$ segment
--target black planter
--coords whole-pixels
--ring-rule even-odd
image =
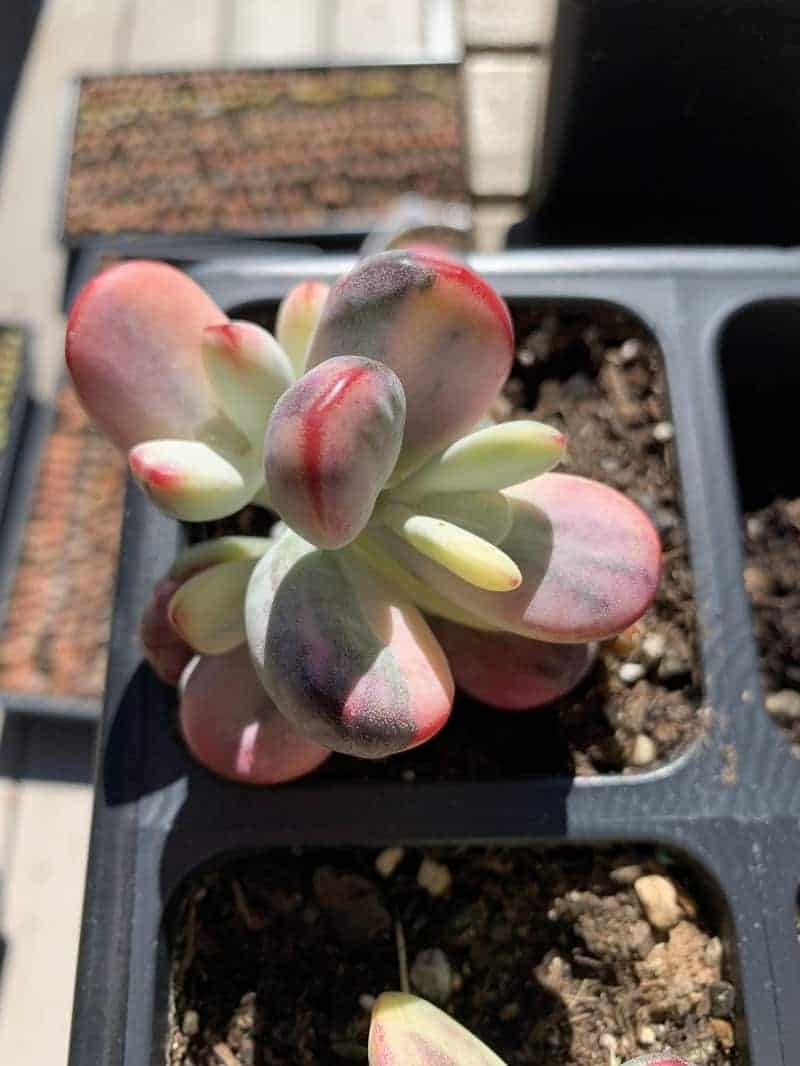
[[[189,872],[229,854],[272,847],[495,842],[547,844],[657,843],[680,852],[703,876],[712,897],[726,913],[741,1000],[743,1058],[754,1066],[794,1066],[800,1044],[800,956],[794,923],[800,868],[800,766],[764,710],[748,603],[743,585],[736,475],[728,432],[719,359],[727,322],[741,307],[779,299],[800,303],[800,254],[748,250],[665,252],[546,252],[476,258],[475,265],[509,300],[587,301],[619,305],[645,323],[661,346],[666,367],[691,549],[703,664],[707,729],[690,750],[665,767],[638,776],[445,783],[304,782],[263,792],[221,782],[191,762],[168,724],[174,696],[142,666],[133,636],[152,581],[169,565],[181,535],[176,525],[157,514],[135,490],[128,495],[105,707],[70,1060],[72,1066],[142,1066],[163,1061],[168,975],[163,916],[170,897]],[[253,261],[198,268],[196,278],[228,309],[277,300],[293,281],[308,274],[335,277],[353,261],[347,257],[275,265]],[[756,351],[742,360],[740,342],[732,362],[768,374]],[[786,388],[799,386],[797,362],[784,370]]]

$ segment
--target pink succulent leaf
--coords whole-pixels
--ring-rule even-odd
[[[513,526],[502,544],[503,551],[517,564],[523,579],[518,588],[499,594],[478,589],[419,553],[398,536],[385,529],[378,534],[384,549],[389,551],[399,563],[442,596],[492,627],[550,642],[578,643],[607,638],[624,630],[643,614],[655,595],[661,570],[661,551],[658,533],[642,510],[617,491],[588,479],[562,474],[547,474],[504,491],[513,509]]]
[[[148,661],[159,678],[169,685],[176,685],[184,669],[195,653],[175,630],[170,622],[168,610],[170,601],[183,582],[179,579],[168,577],[161,580],[155,585],[151,599],[142,617],[139,634]]]
[[[288,530],[258,564],[248,587],[245,611],[248,641],[259,677],[282,714],[313,740],[335,750],[367,758],[380,758],[418,745],[437,732],[447,720],[452,706],[453,682],[444,654],[419,611],[394,593],[387,584],[349,552],[323,553]]]
[[[201,359],[201,337],[205,326],[224,323],[228,319],[206,293],[181,271],[160,262],[129,261],[104,271],[85,286],[72,307],[67,327],[66,360],[80,399],[97,425],[124,452],[140,442],[162,438],[207,439],[206,427],[219,417]]]
[[[688,1061],[678,1057],[669,1052],[657,1052],[638,1057],[636,1059],[626,1061],[622,1066],[693,1066]]]
[[[295,285],[284,297],[279,307],[276,322],[276,337],[289,359],[297,376],[301,375],[305,368],[309,346],[331,288],[326,283],[316,280],[308,280]]]
[[[408,994],[386,991],[378,999],[373,1009],[368,1042],[368,1054],[369,1066],[504,1066],[503,1061],[489,1048],[448,1014],[424,1000]]]
[[[465,265],[450,258],[418,250],[384,252],[363,261],[333,287],[314,336],[308,358],[308,367],[316,366],[333,356],[354,355],[379,360],[398,375],[406,394],[408,412],[399,474],[407,473],[474,426],[489,409],[509,373],[513,358],[513,331],[507,307],[491,286]]]
[[[192,755],[209,770],[227,779],[253,785],[273,785],[290,781],[310,773],[329,757],[330,752],[297,731],[277,710],[256,677],[246,646],[241,646],[224,654],[200,657],[189,673],[181,694],[179,719],[182,736]]]
[[[581,681],[593,663],[595,650],[593,645],[548,643],[509,633],[483,632],[440,619],[431,619],[431,626],[447,657],[456,683],[464,692],[483,703],[508,711],[531,710],[547,704],[567,693]]]
[[[286,523],[314,544],[326,548],[339,548],[358,536],[371,516],[375,501],[394,467],[401,446],[405,416],[405,398],[398,378],[383,364],[360,358],[339,357],[328,361],[305,374],[276,404],[266,433],[265,462],[267,486],[274,505]]]

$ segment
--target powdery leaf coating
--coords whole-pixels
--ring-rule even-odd
[[[622,1066],[693,1066],[689,1062],[670,1053],[661,1052],[657,1053],[648,1054],[626,1062]]]
[[[243,507],[252,497],[261,479],[261,472],[254,453],[240,455],[238,465],[232,462],[217,450],[200,441],[159,439],[142,442],[131,449],[128,458],[130,471],[142,488],[159,509],[182,521],[206,521],[224,517]]]
[[[400,472],[408,472],[474,426],[491,405],[509,373],[513,359],[513,331],[507,307],[491,286],[462,262],[414,249],[381,253],[363,261],[334,285],[314,336],[308,358],[308,367],[315,367],[334,355],[358,355],[386,364],[397,374],[405,390],[408,410]]]
[[[503,1061],[493,1051],[446,1013],[425,1000],[403,993],[387,992],[380,995],[373,1009],[368,1042],[369,1066],[504,1066]]]
[[[288,530],[257,565],[248,589],[245,612],[248,641],[259,677],[280,711],[303,733],[329,748],[366,758],[378,758],[419,745],[443,727],[451,711],[454,687],[445,657],[419,610],[402,600],[375,574],[352,560],[348,553],[319,552]]]
[[[244,603],[247,586],[257,559],[239,559],[221,562],[208,567],[186,579],[176,591],[169,604],[169,619],[175,631],[196,652],[215,655],[228,651],[244,642],[246,638],[244,622]]]
[[[184,669],[195,653],[175,630],[170,621],[168,612],[169,604],[182,582],[180,578],[167,577],[156,583],[151,599],[142,617],[139,634],[147,659],[156,674],[161,680],[170,685],[176,685]]]
[[[276,320],[276,334],[278,342],[286,353],[298,377],[302,374],[306,365],[306,358],[310,343],[331,288],[326,283],[316,280],[308,280],[295,285],[286,295],[280,303]]]
[[[227,324],[208,326],[203,334],[202,344],[203,359],[213,390],[223,409],[233,422],[243,429],[260,454],[268,420],[277,399],[293,383],[295,375],[286,354],[269,332],[256,324],[244,321],[233,321]]]
[[[617,491],[588,479],[562,474],[547,474],[504,492],[513,508],[513,526],[501,547],[518,566],[524,578],[519,588],[500,594],[479,590],[426,558],[388,530],[379,538],[400,564],[464,610],[496,628],[550,642],[577,643],[601,639],[618,634],[639,618],[653,600],[660,576],[661,552],[658,534],[643,511]]]
[[[481,632],[448,621],[436,619],[431,621],[431,625],[446,654],[457,685],[473,698],[502,710],[515,711],[529,710],[543,706],[567,693],[581,681],[591,666],[594,658],[594,648],[587,644],[559,644],[542,642],[514,634]]]
[[[274,785],[293,780],[312,772],[330,755],[329,751],[301,734],[279,713],[257,679],[245,645],[224,654],[199,658],[188,677],[180,699],[179,723],[183,738],[192,755],[209,770],[231,780],[253,785]]]
[[[271,498],[284,521],[304,537],[320,547],[339,548],[353,540],[369,521],[377,498],[395,464],[401,446],[405,416],[405,400],[399,380],[386,366],[364,358],[334,358],[304,375],[276,404],[267,430],[265,446],[266,479]]]
[[[94,421],[121,450],[126,451],[139,442],[161,438],[205,439],[205,427],[218,416],[201,357],[201,335],[206,326],[228,322],[226,316],[198,285],[179,270],[162,263],[143,260],[125,262],[98,275],[83,288],[70,311],[66,337],[66,360],[79,397]]]

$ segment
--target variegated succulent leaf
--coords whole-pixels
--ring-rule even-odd
[[[353,540],[364,528],[372,515],[375,502],[394,468],[401,446],[406,414],[405,396],[398,378],[387,366],[369,359],[343,356],[328,360],[305,374],[278,400],[269,423],[265,444],[266,481],[273,504],[285,522],[303,537],[322,548],[339,548]]]
[[[246,645],[241,645],[219,655],[200,656],[190,668],[180,695],[179,720],[181,734],[191,754],[208,769],[224,778],[250,785],[274,785],[290,781],[310,773],[329,757],[330,751],[296,730],[274,705],[257,678]]]
[[[406,393],[407,415],[403,446],[395,478],[405,476],[475,425],[489,409],[510,372],[513,356],[513,331],[507,307],[492,287],[465,264],[417,249],[382,252],[363,261],[333,286],[319,321],[308,354],[308,367],[315,367],[338,355],[354,355],[378,361],[394,370]]]
[[[446,655],[457,686],[473,698],[498,709],[509,711],[527,711],[546,705],[559,698],[577,686],[591,668],[596,652],[596,644],[572,644],[544,642],[506,632],[484,632],[440,618],[432,618],[430,624]]]
[[[66,361],[80,399],[96,423],[121,450],[127,452],[132,473],[157,506],[174,517],[188,521],[212,520],[231,514],[249,502],[263,487],[262,449],[264,432],[274,401],[295,377],[287,357],[267,332],[249,323],[232,323],[201,288],[182,272],[161,262],[129,261],[110,268],[85,285],[70,313],[66,338]]]
[[[445,723],[452,707],[453,681],[443,653],[421,613],[372,570],[347,551],[323,552],[288,529],[258,564],[248,585],[245,613],[248,642],[257,673],[277,708],[304,734],[327,748],[368,758],[377,758],[416,746],[437,732]]]
[[[427,1001],[409,994],[396,992],[384,992],[377,1000],[373,1009],[368,1041],[369,1066],[504,1066],[503,1061],[486,1045],[448,1014]]]
[[[233,321],[225,324],[208,326],[203,333],[202,350],[204,363],[210,382],[222,408],[235,424],[241,427],[259,455],[260,454],[268,421],[277,400],[295,380],[294,369],[283,349],[270,333],[256,324],[244,321]]]
[[[304,372],[310,344],[329,294],[330,288],[326,283],[316,280],[306,280],[292,287],[280,303],[276,321],[276,334],[278,342],[287,355],[298,378]]]
[[[492,628],[548,642],[575,644],[606,638],[624,630],[644,612],[653,599],[660,575],[661,555],[658,533],[642,510],[618,492],[599,483],[571,475],[547,474],[504,491],[512,507],[513,525],[501,545],[503,553],[517,565],[522,579],[518,586],[500,594],[476,586],[387,527],[369,530],[377,548],[442,598]]]

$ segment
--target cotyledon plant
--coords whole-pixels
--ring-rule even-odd
[[[384,992],[377,1000],[372,1012],[368,1043],[368,1066],[504,1066],[503,1060],[468,1030],[444,1011],[424,1000],[409,994],[396,992]],[[667,1051],[643,1056],[628,1062],[622,1066],[691,1066],[685,1061]],[[611,1062],[619,1062],[615,1055],[610,1057]]]
[[[653,599],[661,569],[659,537],[643,512],[615,490],[583,478],[550,472],[563,456],[566,440],[555,428],[525,419],[494,425],[486,418],[514,362],[514,342],[509,310],[490,285],[465,265],[427,247],[383,253],[362,261],[332,287],[306,281],[289,292],[278,312],[275,337],[250,322],[232,322],[191,279],[164,264],[130,261],[92,280],[74,304],[67,330],[67,361],[79,395],[96,422],[128,456],[132,473],[159,507],[183,521],[216,520],[253,501],[268,506],[282,518],[271,538],[224,537],[188,548],[157,587],[141,631],[149,655],[160,675],[174,682],[194,654],[200,656],[183,678],[180,715],[183,734],[193,753],[215,772],[252,783],[278,783],[314,769],[332,749],[374,759],[421,744],[445,725],[457,683],[475,697],[507,710],[537,707],[578,683],[592,661],[592,644],[632,625]]]

